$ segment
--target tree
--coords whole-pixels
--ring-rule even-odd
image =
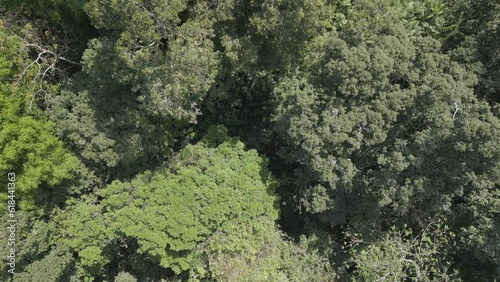
[[[209,16],[206,2],[196,2],[191,5],[186,1],[175,1],[168,3],[161,1],[118,1],[114,2],[95,0],[85,3],[85,10],[95,27],[102,31],[102,36],[91,41],[84,57],[85,71],[99,83],[103,80],[109,79],[126,86],[147,102],[153,112],[158,112],[166,116],[195,122],[198,112],[197,108],[211,85],[217,72],[217,56],[211,40],[213,36],[213,21]]]
[[[137,280],[134,276],[126,272],[121,272],[115,277],[115,281],[118,282],[136,282]]]
[[[269,226],[259,222],[274,222],[277,217],[274,192],[276,182],[265,168],[266,160],[253,151],[245,151],[242,143],[235,138],[229,138],[221,127],[213,127],[200,144],[187,146],[167,168],[155,173],[148,172],[140,175],[130,182],[116,181],[97,193],[98,198],[92,197],[85,201],[79,203],[62,215],[61,227],[64,242],[79,254],[79,264],[88,274],[98,276],[106,263],[110,262],[116,254],[105,253],[106,249],[123,248],[135,241],[138,245],[137,252],[147,254],[148,259],[152,262],[180,273],[193,267],[199,259],[195,251],[204,242],[209,242],[212,237],[239,231],[242,226],[247,226],[253,230],[250,234],[264,234]],[[245,247],[234,242],[234,247]],[[245,246],[251,250],[258,246]]]
[[[294,76],[282,79],[274,91],[277,103],[274,119],[274,129],[283,145],[279,154],[292,170],[282,182],[295,192],[295,199],[301,209],[325,226],[349,225],[366,236],[374,235],[374,230],[386,230],[389,226],[406,224],[419,231],[427,225],[427,218],[438,215],[446,216],[453,231],[462,236],[461,228],[477,228],[474,221],[463,219],[473,215],[478,203],[474,198],[481,193],[481,199],[491,198],[487,205],[491,208],[495,208],[499,179],[499,120],[492,114],[489,106],[475,97],[472,88],[478,80],[447,56],[440,53],[440,43],[429,37],[409,37],[400,22],[392,18],[389,11],[385,20],[363,22],[372,16],[370,12],[360,8],[353,19],[358,25],[317,37],[310,45],[308,64]],[[484,236],[494,240],[495,222],[488,214]],[[489,248],[489,262],[496,261],[494,249]],[[375,25],[374,29],[366,29],[364,25]]]
[[[171,155],[172,151],[183,146],[190,133],[189,124],[195,123],[200,112],[199,107],[212,83],[218,69],[218,59],[211,40],[213,20],[209,17],[210,11],[203,2],[189,4],[185,1],[166,3],[162,1],[123,1],[113,2],[96,0],[85,3],[85,10],[100,36],[89,41],[82,58],[83,71],[75,75],[71,84],[51,100],[47,110],[52,120],[56,122],[59,136],[73,149],[96,174],[106,181],[131,178],[137,173],[149,169],[153,169]]]
[[[328,277],[329,261],[320,258],[317,251],[308,252],[305,244],[301,249],[288,242],[277,229],[275,223],[278,216],[274,191],[278,184],[266,168],[267,160],[259,156],[254,150],[246,151],[243,144],[236,138],[227,136],[226,129],[219,127],[210,127],[208,135],[197,144],[188,146],[165,168],[155,173],[145,172],[129,182],[116,181],[96,193],[96,197],[90,197],[73,205],[65,212],[60,215],[61,223],[62,243],[78,253],[77,265],[84,277],[102,277],[109,273],[108,265],[112,262],[135,269],[129,259],[142,255],[143,260],[191,279],[210,279],[248,281],[267,281],[272,278],[283,281],[308,281],[301,275],[307,273],[302,268],[308,263],[316,264],[317,272],[308,272],[308,277],[317,281],[322,277]]]
[[[307,53],[307,43],[318,35],[335,28],[336,19],[342,17],[342,8],[350,1],[327,1],[323,0],[305,1],[270,1],[263,3],[252,1],[236,1],[228,0],[213,6],[215,20],[215,45],[221,56],[221,70],[218,74],[215,85],[210,89],[201,109],[203,114],[200,118],[202,128],[206,128],[214,123],[222,123],[234,134],[242,137],[246,143],[263,151],[273,139],[269,134],[270,115],[274,106],[271,102],[270,95],[278,80],[301,66]]]
[[[9,36],[6,30],[0,26],[2,40],[1,45],[0,66],[2,70],[0,78],[0,106],[2,110],[0,130],[0,173],[5,176],[9,172],[16,173],[16,188],[15,197],[20,200],[19,204],[21,209],[35,209],[35,200],[42,202],[47,201],[49,196],[40,192],[43,186],[54,188],[65,179],[69,179],[77,168],[79,164],[78,159],[65,149],[63,144],[55,135],[54,124],[46,119],[38,109],[33,107],[31,99],[33,94],[30,87],[30,83],[16,77],[20,69],[25,68],[27,57],[25,53],[18,57],[18,49],[26,52],[26,48],[20,40],[14,36]],[[7,201],[7,178],[3,177],[0,181],[2,188],[1,201]]]
[[[478,97],[487,101],[494,107],[498,107],[500,84],[497,78],[500,65],[500,51],[499,47],[500,30],[498,26],[500,19],[499,15],[500,7],[498,2],[489,0],[479,1],[459,0],[461,1],[449,1],[452,8],[452,15],[460,14],[463,18],[458,27],[458,32],[444,41],[448,53],[456,60],[460,62],[467,67],[470,72],[474,72],[478,77],[479,81],[475,88],[475,92]]]
[[[454,234],[449,232],[446,226],[443,226],[439,223],[431,222],[420,234],[413,235],[411,229],[397,230],[394,226],[376,242],[365,242],[359,238],[351,237],[351,241],[348,245],[349,251],[353,254],[352,262],[355,266],[355,270],[353,274],[353,281],[455,281],[459,280],[458,272],[453,270],[451,263],[446,257],[452,245]],[[355,234],[350,234],[347,236],[352,236]]]
[[[106,181],[117,179],[132,178],[137,172],[155,167],[171,154],[171,147],[174,147],[175,138],[179,136],[181,132],[173,121],[148,114],[142,104],[134,100],[134,95],[124,91],[121,96],[113,95],[101,95],[93,96],[91,90],[84,89],[80,91],[63,90],[59,95],[52,98],[50,106],[47,110],[48,115],[56,124],[56,133],[59,138],[65,140],[67,144],[97,176]]]
[[[440,280],[491,281],[500,275],[499,243],[500,123],[498,99],[498,3],[490,0],[374,0],[296,0],[252,1],[70,0],[0,0],[0,154],[0,173],[16,172],[19,204],[16,281],[48,281],[235,281]],[[52,272],[46,270],[51,264],[59,264]],[[0,180],[5,191],[7,179]]]
[[[254,233],[253,226],[241,225],[237,227],[240,232],[235,231],[221,236],[216,235],[206,246],[199,250],[200,254],[206,258],[205,269],[199,267],[198,272],[191,273],[191,277],[204,277],[200,275],[209,272],[208,278],[218,281],[316,281],[334,281],[338,278],[330,260],[332,242],[327,235],[325,239],[315,235],[302,235],[298,243],[293,242],[276,229],[275,225],[269,222],[266,231],[261,233]],[[249,244],[258,248],[248,248]]]
[[[66,249],[63,250],[55,249],[50,251],[47,255],[40,259],[33,262],[26,267],[23,272],[17,273],[14,275],[15,281],[37,282],[56,281],[61,281],[65,274],[67,273],[71,266],[73,259],[70,252]]]

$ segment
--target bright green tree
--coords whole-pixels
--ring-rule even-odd
[[[220,127],[210,127],[208,135],[195,145],[188,145],[167,167],[155,173],[145,172],[129,182],[116,181],[96,193],[96,197],[92,196],[71,205],[69,209],[60,215],[61,241],[78,254],[77,267],[82,278],[88,279],[107,276],[110,262],[121,262],[126,266],[132,262],[129,258],[141,256],[144,263],[165,269],[170,269],[179,275],[193,279],[214,279],[226,281],[295,281],[319,281],[326,277],[333,277],[328,260],[321,259],[319,251],[305,245],[301,249],[288,242],[277,229],[275,223],[278,217],[275,191],[277,183],[266,167],[267,161],[254,150],[247,151],[237,138],[228,137],[225,128]],[[308,272],[306,266],[309,262],[317,270]],[[314,280],[305,280],[304,274]]]
[[[107,248],[112,248],[113,242],[125,242],[136,239],[138,246],[137,252],[146,254],[151,262],[173,270],[177,273],[188,270],[196,266],[199,260],[195,251],[203,242],[210,241],[213,236],[221,236],[226,233],[237,232],[245,225],[254,230],[249,234],[265,234],[269,226],[259,222],[274,222],[277,218],[274,190],[277,184],[266,168],[266,160],[253,151],[245,151],[242,143],[235,138],[228,138],[222,128],[214,127],[200,144],[187,146],[167,168],[155,173],[144,173],[130,182],[122,182],[116,181],[97,193],[99,199],[97,205],[92,202],[97,200],[93,197],[78,204],[68,212],[61,224],[64,242],[80,254],[79,264],[90,275],[100,275],[104,265],[112,259],[113,253],[105,253]],[[233,248],[253,249],[258,247],[259,241],[253,242],[257,246],[247,245],[242,242],[233,242]]]
[[[19,207],[23,209],[35,209],[35,201],[43,202],[48,195],[41,192],[43,186],[49,191],[54,188],[64,180],[70,178],[80,162],[73,155],[64,148],[63,143],[55,135],[54,123],[47,120],[34,102],[35,94],[29,78],[33,75],[28,63],[27,50],[23,43],[0,25],[0,35],[2,39],[0,47],[0,106],[2,113],[0,117],[0,174],[5,176],[10,172],[16,173],[16,189],[15,194],[16,200],[20,200]],[[0,181],[2,188],[1,200],[5,202],[7,198],[7,177],[3,177]],[[24,78],[18,75],[25,72]]]

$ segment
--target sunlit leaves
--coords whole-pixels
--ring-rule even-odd
[[[229,138],[219,126],[210,129],[209,135],[197,145],[188,145],[168,167],[155,173],[143,173],[130,182],[114,182],[97,194],[103,199],[95,205],[92,198],[77,205],[71,209],[63,222],[65,242],[81,254],[80,265],[93,275],[99,275],[95,270],[100,264],[101,268],[107,261],[102,249],[114,240],[127,240],[132,237],[139,245],[138,252],[148,254],[151,261],[179,273],[193,267],[197,259],[196,250],[198,245],[218,234],[232,234],[244,226],[252,227],[254,221],[257,225],[245,236],[251,236],[256,232],[266,232],[257,223],[261,220],[272,225],[277,218],[274,192],[276,182],[266,169],[266,160],[253,151],[245,151],[242,143],[237,138]],[[252,247],[241,242],[230,249],[237,252],[240,247],[247,251]]]
[[[55,126],[42,115],[33,100],[36,93],[29,80],[29,76],[23,79],[19,78],[16,72],[27,66],[25,53],[17,53],[16,48],[24,48],[22,43],[15,36],[7,36],[7,31],[0,25],[2,37],[1,46],[0,64],[10,71],[3,71],[0,83],[0,106],[2,113],[0,120],[0,173],[5,176],[9,171],[17,174],[17,188],[15,194],[16,200],[20,200],[20,208],[25,209],[34,209],[36,197],[40,200],[45,197],[40,191],[43,184],[53,188],[62,181],[71,177],[73,172],[78,166],[78,160],[64,148],[63,143],[55,135]],[[1,200],[7,201],[7,178],[3,177],[0,181],[2,188]]]

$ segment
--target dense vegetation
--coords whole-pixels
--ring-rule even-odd
[[[0,281],[270,281],[497,281],[500,276],[500,3],[495,0],[281,0],[266,1],[204,0],[0,0],[0,201],[8,205],[8,172],[16,173],[16,274],[10,275],[8,264],[1,264]],[[8,214],[2,213],[0,253],[8,254]]]

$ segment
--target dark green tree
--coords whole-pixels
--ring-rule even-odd
[[[49,114],[56,123],[59,137],[65,140],[93,171],[107,181],[130,178],[138,172],[154,168],[171,155],[172,150],[184,146],[184,140],[190,131],[186,126],[195,122],[200,113],[199,108],[218,70],[218,58],[213,46],[213,20],[205,2],[198,3],[153,1],[131,2],[88,1],[84,9],[101,36],[90,40],[82,58],[83,71],[75,76],[69,88],[64,90],[50,101]]]
[[[500,109],[498,102],[499,46],[499,4],[494,0],[363,0],[251,1],[70,0],[0,0],[0,174],[17,173],[18,228],[16,281],[314,281],[434,280],[495,281],[500,275],[500,219]],[[6,178],[0,181],[6,193]],[[1,192],[1,202],[9,195]]]
[[[407,223],[416,230],[424,229],[430,216],[446,216],[454,232],[466,238],[470,236],[460,230],[478,230],[478,224],[486,227],[480,232],[483,241],[494,242],[497,223],[489,212],[482,214],[488,224],[483,225],[477,221],[463,219],[477,214],[476,209],[484,206],[478,199],[490,199],[486,205],[493,210],[498,197],[499,167],[499,120],[492,114],[489,106],[475,97],[473,87],[477,81],[475,77],[442,53],[439,42],[429,37],[408,36],[403,23],[391,15],[391,9],[378,3],[377,9],[368,11],[358,6],[351,16],[356,25],[347,24],[337,32],[333,31],[311,41],[307,64],[292,77],[284,78],[274,90],[278,106],[274,115],[274,131],[278,133],[283,145],[279,154],[292,170],[282,183],[294,191],[296,201],[305,212],[311,214],[325,226],[348,225],[368,236],[378,230],[386,230],[390,225]],[[497,265],[495,243],[482,245],[484,251],[488,245],[488,263]],[[374,15],[383,11],[384,18]]]
[[[498,110],[500,83],[498,80],[498,73],[500,66],[500,51],[499,47],[500,37],[499,18],[500,6],[497,1],[486,0],[478,1],[461,0],[457,1],[447,1],[450,8],[449,17],[455,17],[459,14],[461,19],[458,26],[457,32],[455,32],[444,40],[445,51],[450,54],[452,58],[467,67],[468,71],[477,75],[479,79],[478,83],[475,87],[475,93],[479,98],[487,101],[495,108],[498,118]]]
[[[102,36],[91,41],[84,57],[86,72],[92,80],[103,87],[109,82],[124,86],[143,99],[152,107],[151,111],[160,113],[166,116],[195,122],[198,113],[198,107],[212,83],[217,72],[217,56],[211,40],[213,36],[213,19],[205,2],[188,3],[188,1],[175,1],[171,2],[157,1],[118,1],[114,2],[93,0],[85,4],[85,9],[95,27],[101,31]]]

